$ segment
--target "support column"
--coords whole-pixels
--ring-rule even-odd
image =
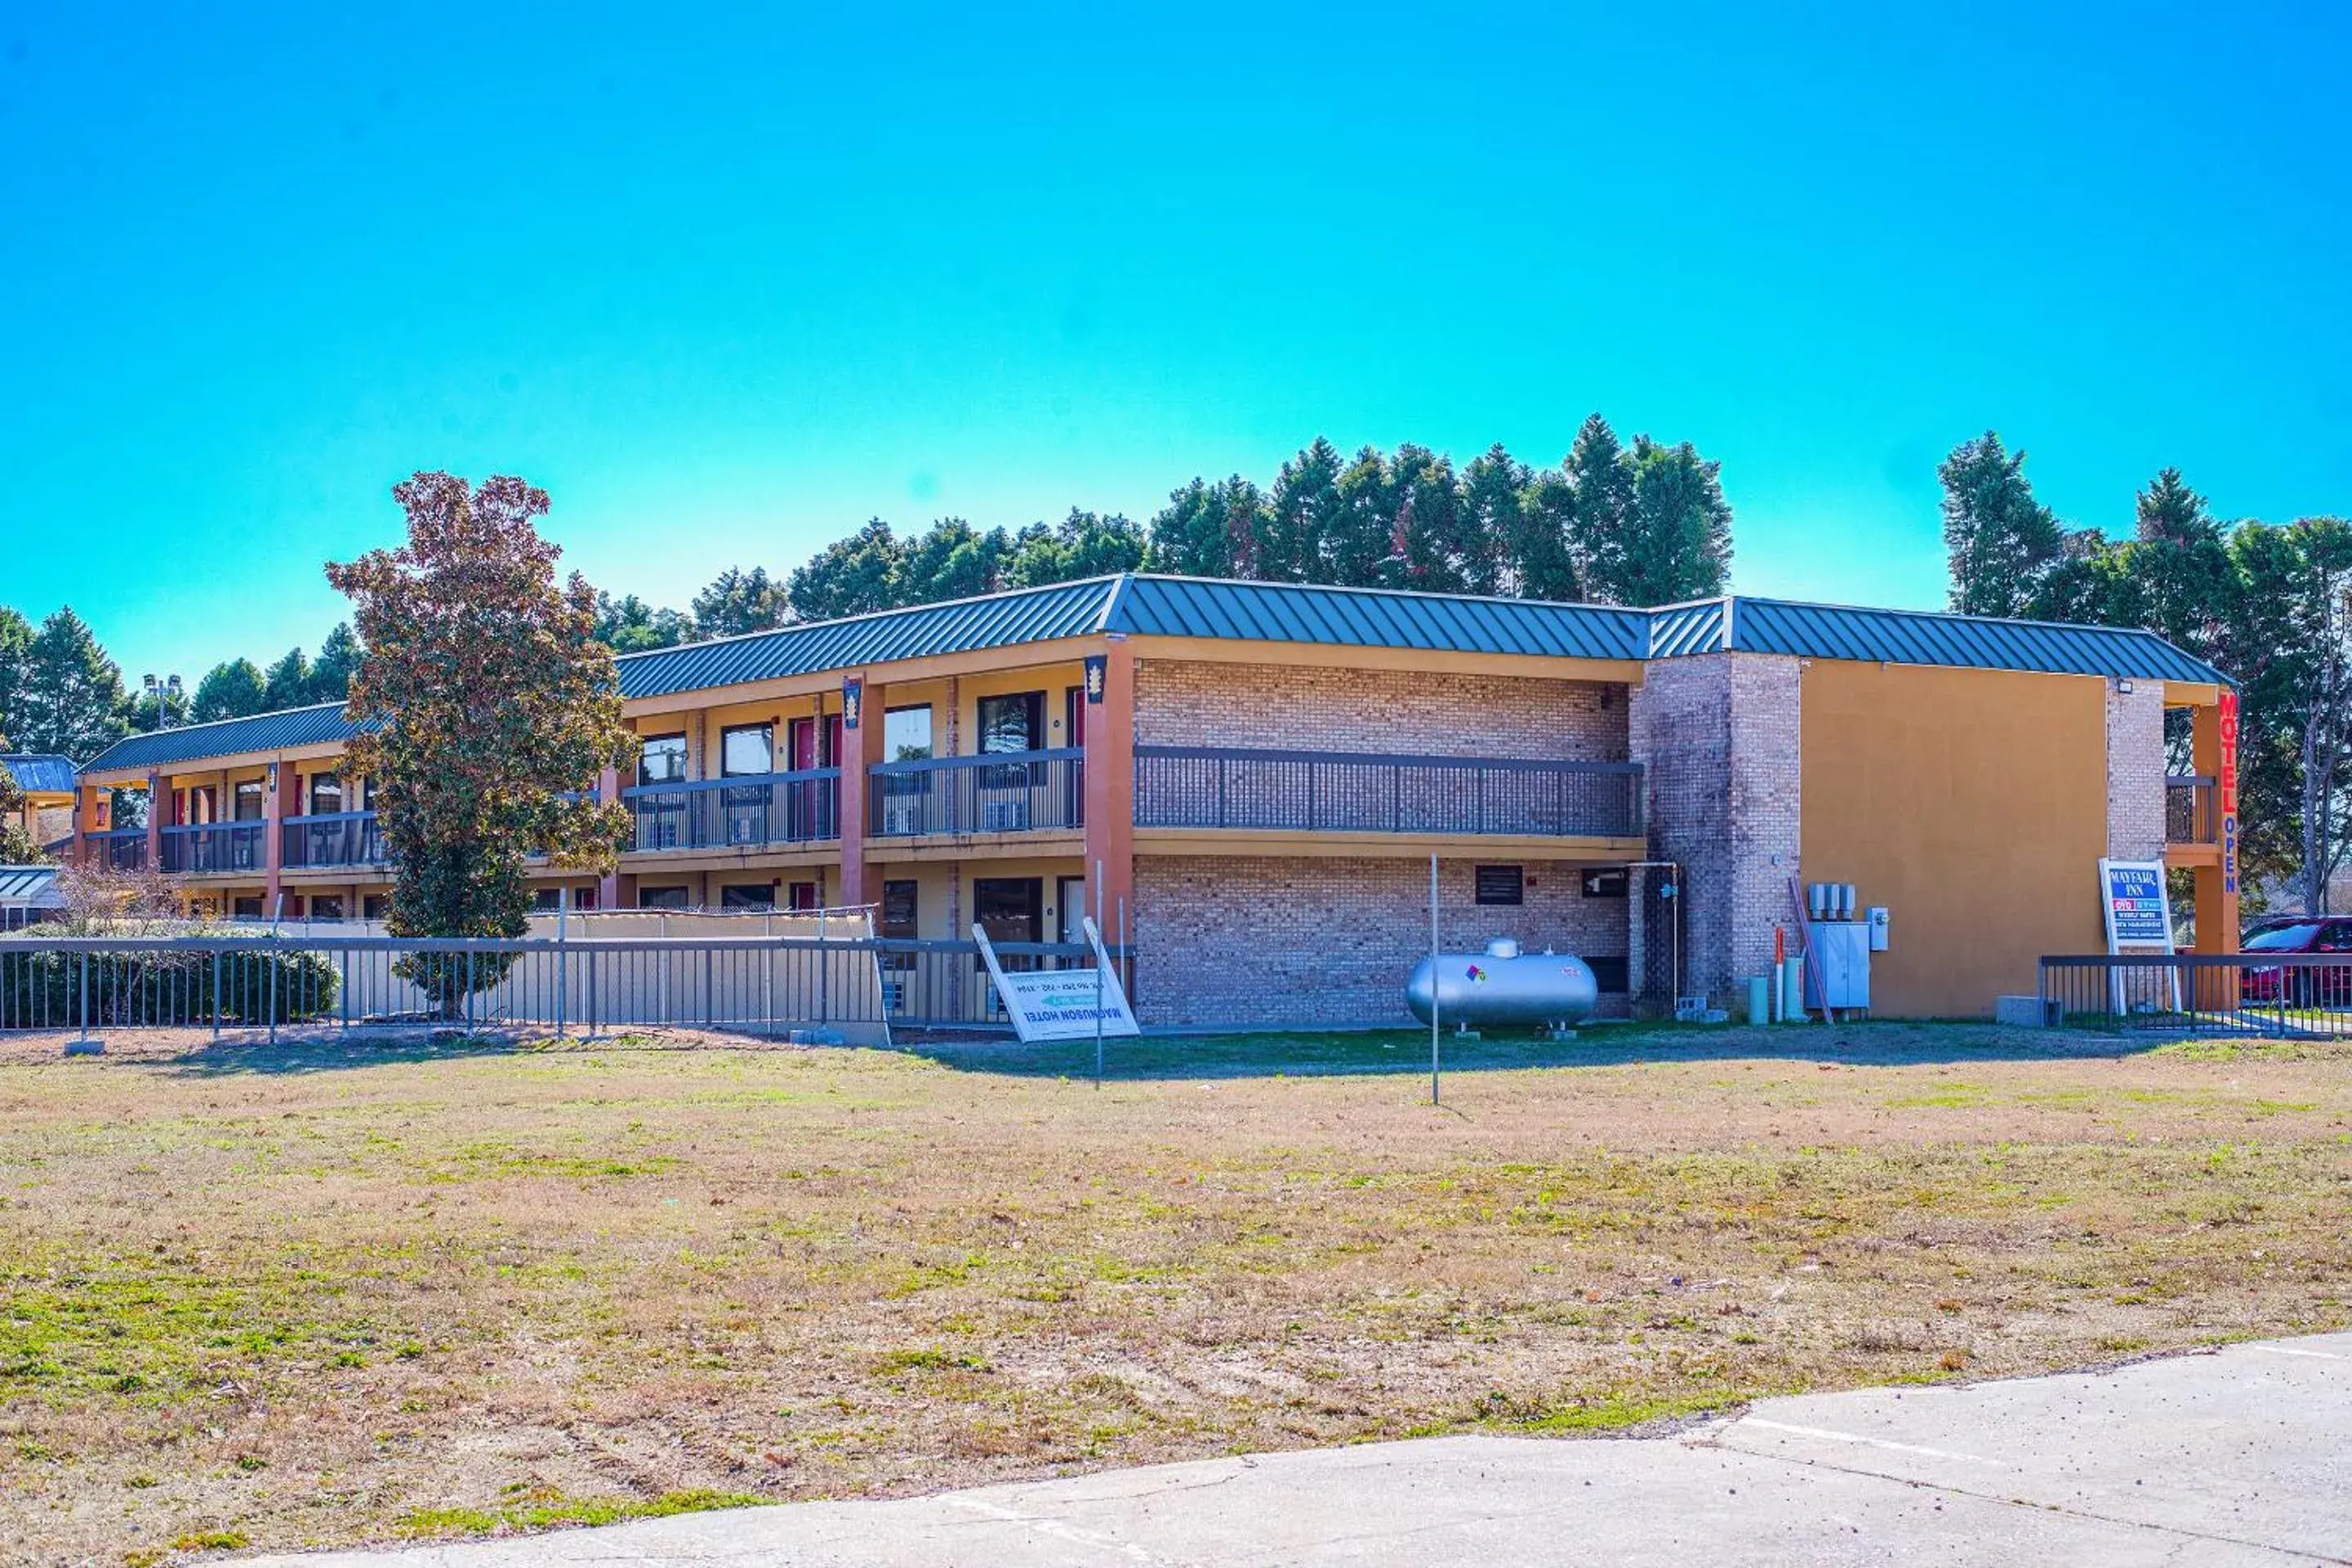
[[[844,689],[844,731],[836,816],[839,837],[839,901],[844,908],[874,905],[880,902],[880,867],[871,858],[870,769],[885,760],[885,689],[858,673],[845,679]]]
[[[73,863],[88,870],[99,861],[88,841],[88,836],[103,830],[107,824],[101,804],[106,799],[106,791],[100,786],[78,784],[76,791],[75,836],[69,855]]]
[[[1108,641],[1106,653],[1087,659],[1087,712],[1084,750],[1085,868],[1090,912],[1098,907],[1107,944],[1118,941],[1120,909],[1125,907],[1129,932],[1134,930],[1133,852],[1135,709],[1133,655],[1123,638]],[[1095,886],[1099,866],[1100,887]]]
[[[2215,778],[2219,848],[2218,863],[2195,867],[2195,952],[2209,953],[2233,953],[2240,951],[2240,894],[2238,867],[2239,752],[2237,692],[2224,686],[2216,704],[2192,709],[2192,763],[2199,773]]]
[[[278,917],[282,887],[284,836],[281,826],[289,814],[285,809],[287,798],[296,787],[296,774],[290,763],[281,760],[268,763],[263,799],[265,889],[262,910],[266,919]]]
[[[159,772],[152,769],[147,777],[148,802],[145,832],[145,863],[150,874],[160,874],[162,870],[161,855],[162,831],[165,801],[162,777]]]
[[[619,889],[619,875],[616,868],[604,875],[597,883],[597,906],[600,910],[609,910],[618,907]],[[596,787],[599,803],[614,804],[620,801],[619,770],[609,766],[600,770]]]

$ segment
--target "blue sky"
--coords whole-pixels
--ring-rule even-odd
[[[1557,460],[1588,410],[1718,458],[1738,515],[1735,586],[1751,592],[1933,606],[1944,584],[1933,466],[1953,443],[1991,426],[2028,450],[2038,490],[2073,522],[2127,528],[2132,489],[2172,462],[2228,516],[2352,510],[2352,139],[2339,93],[2352,24],[2326,6],[1843,7],[1227,8],[604,7],[95,6],[17,0],[0,17],[0,598],[37,616],[69,600],[136,676],[315,643],[341,614],[319,563],[394,538],[389,486],[416,468],[519,472],[552,491],[551,531],[598,585],[678,604],[728,563],[788,566],[869,516],[1017,524],[1080,505],[1144,516],[1189,476],[1270,473],[1311,436]]]

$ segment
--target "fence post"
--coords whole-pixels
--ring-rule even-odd
[[[704,950],[705,957],[704,974],[705,1005],[704,1009],[706,1028],[715,1026],[715,994],[713,981],[714,951],[706,944]]]
[[[347,1037],[351,1025],[351,1003],[350,982],[351,950],[345,947],[341,953],[339,995],[342,1034]]]
[[[277,1039],[278,1016],[277,997],[278,974],[280,966],[278,962],[278,949],[274,944],[269,952],[268,973],[268,1040],[273,1046]]]
[[[222,953],[216,947],[211,954],[212,1022],[212,1035],[215,1042],[219,1038],[222,1015],[221,965]]]
[[[79,989],[80,1003],[79,1011],[81,1037],[85,1042],[89,1038],[89,953],[86,951],[81,954]]]
[[[823,1029],[829,1021],[829,950],[827,944],[828,918],[825,910],[819,909],[819,936],[817,987],[818,994],[818,1026]]]

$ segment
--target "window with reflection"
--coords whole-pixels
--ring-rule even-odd
[[[641,785],[676,784],[687,782],[687,738],[681,733],[646,738],[643,742],[637,773],[637,783]]]

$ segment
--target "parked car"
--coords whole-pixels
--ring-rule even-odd
[[[2257,927],[2241,944],[2247,954],[2344,954],[2347,962],[2341,966],[2331,964],[2250,966],[2241,971],[2241,1002],[2250,1004],[2286,1002],[2296,1006],[2352,1006],[2352,917],[2321,917],[2274,919]]]

